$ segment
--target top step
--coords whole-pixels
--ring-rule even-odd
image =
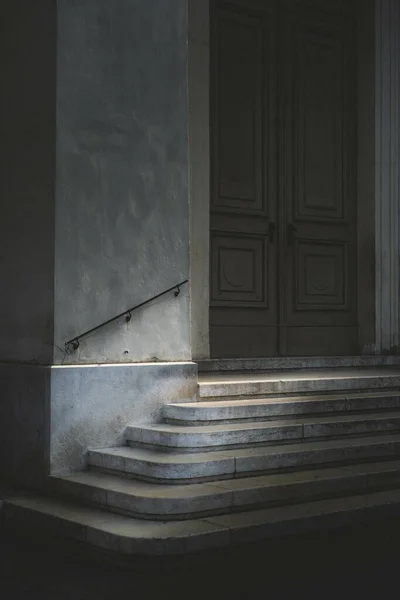
[[[324,369],[302,369],[251,373],[247,372],[237,373],[211,373],[199,375],[199,398],[219,398],[246,397],[296,394],[310,394],[324,392],[345,392],[369,390],[384,390],[400,388],[400,366],[385,366],[383,367],[363,367]]]
[[[261,371],[309,368],[307,369],[361,367],[394,366],[400,366],[400,355],[359,355],[361,356],[299,357],[248,358],[242,358],[212,359],[197,361],[198,365],[198,369],[200,373],[218,372],[247,371]]]

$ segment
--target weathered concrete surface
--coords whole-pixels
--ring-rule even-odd
[[[188,277],[189,267],[188,118],[187,79],[187,1],[165,0],[119,0],[117,4],[104,0],[58,0],[56,222],[55,295],[55,341],[61,348],[65,341]],[[134,314],[129,325],[122,320],[82,342],[79,352],[65,359],[67,363],[124,362],[190,359],[190,325],[188,291],[187,285],[177,300],[171,295]],[[54,362],[59,363],[65,358],[56,350]]]
[[[357,356],[327,356],[305,357],[279,357],[259,358],[251,359],[247,358],[229,359],[213,359],[198,361],[199,372],[204,372],[255,371],[265,371],[295,369],[311,369],[357,367],[379,367],[400,365],[400,355],[361,355]]]
[[[124,362],[190,359],[188,285],[177,300],[172,294],[134,315],[130,324],[118,323],[81,344],[80,352],[66,358],[54,344],[62,348],[66,340],[189,277],[188,109],[187,85],[187,1],[165,0],[120,0],[116,6],[106,0],[45,0],[41,4],[20,0],[3,4],[2,101],[3,114],[1,196],[2,205],[0,266],[5,284],[0,300],[0,360],[49,364],[65,362]]]
[[[306,441],[301,443],[273,445],[254,448],[214,450],[203,453],[155,452],[149,449],[120,447],[111,449],[93,450],[89,452],[89,463],[96,468],[106,469],[132,477],[138,476],[161,483],[194,482],[226,479],[246,474],[257,475],[260,471],[289,469],[302,464],[303,467],[321,465],[343,461],[356,462],[362,460],[384,460],[399,456],[400,435],[389,435],[321,441]]]
[[[155,363],[138,365],[100,365],[51,367],[51,451],[50,468],[52,473],[62,473],[79,470],[85,467],[87,449],[122,444],[125,427],[132,421],[153,422],[161,419],[161,407],[167,402],[175,401],[180,402],[194,400],[197,388],[197,366],[193,363]]]
[[[190,360],[189,286],[183,287],[178,299],[172,293],[134,314],[129,325],[122,319],[82,342],[79,352],[67,356],[63,351],[66,340],[189,277],[188,122],[187,91],[187,2],[172,0],[120,0],[117,4],[104,0],[61,0],[38,3],[16,0],[4,10],[2,85],[3,114],[2,203],[0,266],[4,282],[0,302],[0,359],[5,363],[40,363],[38,367],[0,365],[0,472],[28,485],[36,485],[50,470],[50,450],[54,469],[76,468],[88,446],[115,444],[128,420],[152,420],[163,403],[193,396],[195,366],[177,367],[159,364],[125,371],[110,366],[106,372],[92,365],[86,370],[52,369],[44,365],[63,363],[121,363]]]
[[[193,363],[155,363],[131,365],[95,365],[55,367],[20,365],[0,365],[0,475],[27,487],[39,487],[50,472],[61,473],[82,469],[85,465],[87,449],[117,445],[122,442],[124,429],[130,421],[153,422],[161,419],[161,407],[166,402],[183,402],[193,400],[197,390],[197,366]]]

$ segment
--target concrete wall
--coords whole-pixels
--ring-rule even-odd
[[[116,3],[105,0],[58,0],[56,235],[55,284],[55,341],[62,348],[67,339],[84,331],[188,277],[189,268],[188,160],[187,39],[187,8],[185,0],[120,0]],[[55,351],[55,362],[77,363],[183,360],[190,359],[188,286],[176,300],[172,294],[133,315],[128,326],[123,319],[82,342],[79,352],[65,358],[60,351]]]
[[[40,488],[49,474],[58,474],[85,469],[87,449],[121,445],[124,440],[124,429],[130,422],[154,422],[160,419],[162,406],[168,402],[182,402],[194,400],[197,392],[197,365],[193,363],[168,363],[62,366],[0,365],[0,475],[28,488]]]
[[[129,325],[122,319],[82,342],[78,352],[65,357],[63,350],[66,340],[189,277],[188,105],[187,80],[187,11],[186,0],[65,0],[37,2],[14,0],[3,17],[2,92],[1,201],[2,205],[0,265],[3,283],[0,299],[0,439],[0,473],[30,487],[39,486],[47,474],[82,468],[87,447],[115,445],[122,441],[124,428],[131,421],[158,420],[163,403],[193,398],[196,392],[196,365],[190,362],[189,286],[176,299],[172,293],[134,314]],[[60,363],[83,363],[76,366],[49,366]],[[129,363],[95,366],[87,363]]]
[[[41,363],[118,362],[185,360],[190,359],[188,285],[176,301],[172,294],[135,314],[129,326],[122,320],[84,342],[78,353],[66,358],[61,349],[67,339],[168,288],[189,276],[187,40],[187,8],[185,0],[119,0],[117,5],[106,0],[44,0],[39,4],[25,0],[2,3],[2,109],[1,176],[0,267],[6,290],[0,296],[0,361]]]
[[[197,389],[197,366],[193,363],[173,363],[122,365],[60,366],[51,368],[50,471],[54,474],[80,470],[85,467],[87,449],[121,445],[123,441],[125,426],[131,422],[154,422],[160,419],[162,406],[168,402],[182,402],[194,400]]]
[[[1,91],[0,98],[1,116],[0,157],[1,181],[0,198],[1,208],[0,231],[0,271],[2,279],[0,298],[0,361],[50,363],[52,359],[53,329],[54,170],[55,166],[54,152],[55,142],[56,8],[53,0],[42,0],[39,8],[36,2],[14,0],[2,3],[0,8],[1,38]]]

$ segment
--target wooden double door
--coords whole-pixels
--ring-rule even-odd
[[[246,357],[355,354],[357,350],[356,143],[356,98],[355,19],[351,1],[331,0],[230,0],[226,2],[211,0],[210,105],[211,119],[210,310],[210,344],[212,357]]]

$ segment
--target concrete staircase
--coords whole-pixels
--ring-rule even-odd
[[[152,554],[185,553],[278,535],[340,525],[353,520],[400,513],[400,366],[376,366],[372,365],[299,370],[287,368],[279,371],[235,373],[231,371],[200,374],[198,402],[164,405],[162,423],[146,425],[132,424],[126,428],[126,447],[88,450],[88,471],[49,479],[52,498],[27,496],[6,500],[5,509],[9,517],[32,526],[50,528],[90,544],[126,554]]]

